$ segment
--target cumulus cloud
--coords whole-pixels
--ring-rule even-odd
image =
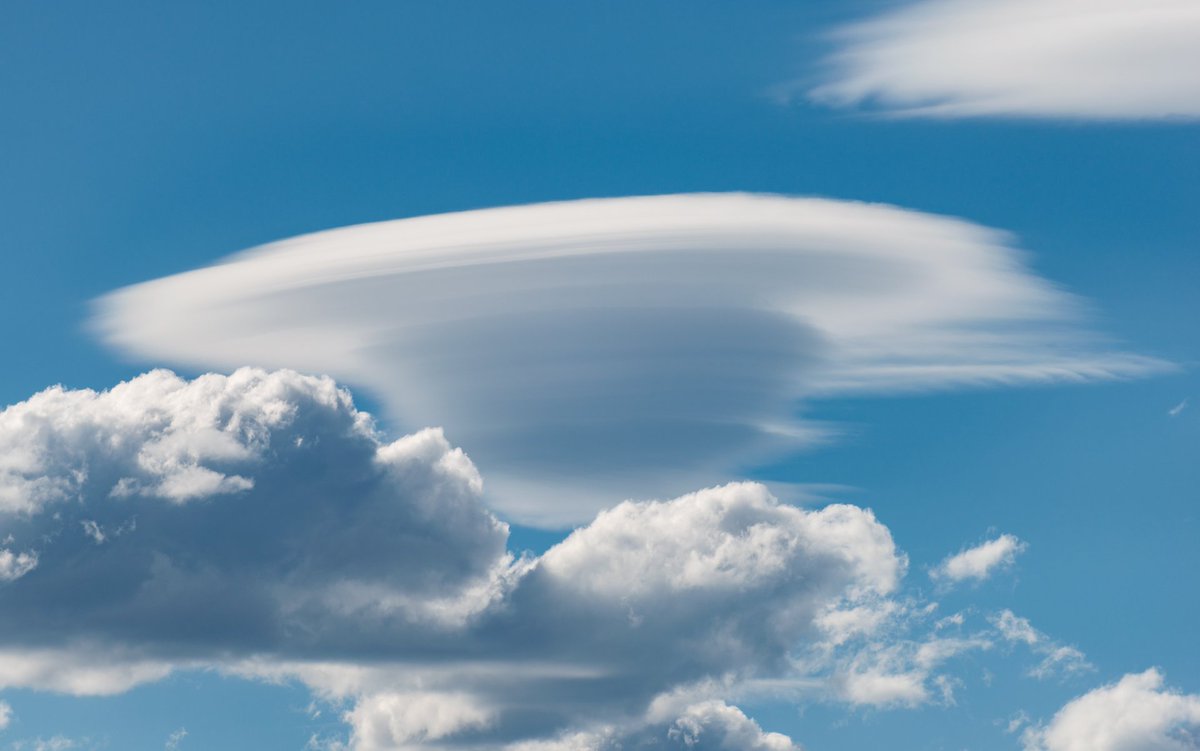
[[[489,480],[489,505],[522,522],[556,526],[584,522],[615,498],[667,497],[734,478],[739,468],[824,437],[821,424],[796,420],[799,399],[867,392],[886,393],[969,385],[1105,378],[1145,374],[1163,363],[1108,350],[1080,328],[1080,302],[1029,271],[1005,234],[966,222],[882,205],[746,194],[702,194],[575,201],[464,212],[349,227],[286,240],[237,255],[218,265],[118,290],[98,302],[94,324],[105,341],[131,355],[192,366],[228,368],[249,364],[324,372],[373,391],[406,430],[439,424],[465,446]],[[163,467],[160,494],[239,492],[245,477]]]
[[[1027,729],[1022,737],[1027,751],[1192,751],[1200,747],[1200,695],[1181,693],[1164,687],[1164,678],[1158,670],[1150,669],[1142,673],[1126,675],[1118,682],[1100,687],[1067,703],[1046,726]]]
[[[345,392],[330,379],[250,369],[189,380],[158,370],[103,392],[51,388],[1,412],[0,536],[37,554],[37,566],[0,586],[0,688],[33,688],[82,695],[109,695],[188,667],[271,681],[301,680],[323,699],[346,705],[347,743],[357,749],[462,747],[479,748],[591,738],[709,748],[791,749],[791,740],[765,732],[722,698],[741,684],[798,679],[797,645],[828,643],[830,634],[868,634],[871,617],[834,614],[886,610],[907,565],[888,532],[869,510],[836,504],[810,510],[782,504],[758,483],[730,484],[663,501],[624,502],[606,511],[538,558],[514,558],[506,552],[507,528],[481,504],[481,478],[468,458],[434,429],[386,442]],[[685,702],[664,699],[696,685]]]
[[[949,556],[930,571],[930,576],[936,581],[947,583],[955,583],[967,580],[981,581],[986,579],[998,570],[1012,565],[1017,555],[1025,550],[1027,545],[1011,534],[1003,534],[996,538],[963,550],[956,554]]]
[[[901,115],[946,118],[1000,116],[1107,119],[1200,118],[1200,8],[1191,0],[920,0],[844,28],[836,35],[837,49],[828,62],[828,79],[808,91],[813,100],[837,106],[862,105]]]
[[[328,379],[244,369],[230,376],[208,375],[190,382],[158,370],[101,393],[51,388],[0,413],[0,513],[4,532],[29,553],[27,559],[4,557],[7,572],[25,572],[0,586],[0,642],[29,650],[85,640],[137,638],[141,645],[157,643],[175,655],[188,644],[200,649],[290,648],[344,638],[351,643],[390,638],[391,623],[455,622],[484,606],[506,565],[506,529],[479,502],[480,478],[467,458],[433,429],[386,444],[379,439],[368,416],[355,410],[348,394]]]
[[[718,701],[709,701],[688,707],[674,722],[667,734],[668,739],[679,741],[688,749],[720,751],[800,751],[800,747],[786,735],[763,731],[758,724],[744,714],[740,709]]]

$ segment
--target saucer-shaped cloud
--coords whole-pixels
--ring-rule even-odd
[[[515,559],[506,552],[507,528],[482,505],[480,477],[467,457],[433,428],[389,443],[329,378],[248,369],[188,381],[160,369],[103,392],[51,388],[0,412],[0,526],[13,574],[0,580],[0,689],[21,687],[88,695],[116,694],[183,668],[212,668],[247,677],[301,680],[321,696],[343,700],[354,748],[457,747],[492,748],[529,741],[555,743],[564,738],[626,739],[628,749],[647,732],[686,747],[787,749],[790,744],[719,701],[730,682],[791,677],[793,649],[826,641],[829,613],[886,605],[907,566],[887,530],[868,510],[839,504],[808,510],[779,503],[762,485],[744,483],[712,488],[673,500],[620,503],[538,558]],[[661,698],[695,685],[712,688],[666,708]]]
[[[1200,6],[1192,0],[921,0],[845,28],[837,37],[839,47],[829,61],[829,79],[809,92],[812,99],[835,105],[864,105],[908,116],[945,117],[1003,116],[1114,119],[1200,118]]]
[[[373,390],[406,429],[439,424],[466,447],[489,480],[490,504],[521,521],[550,524],[581,522],[615,498],[667,496],[728,480],[736,468],[813,439],[819,430],[794,418],[801,397],[1136,374],[1157,366],[1153,361],[1103,351],[1075,326],[1077,301],[1031,273],[1003,234],[967,222],[880,205],[742,194],[708,194],[578,201],[456,213],[350,227],[287,240],[234,256],[221,264],[120,290],[99,301],[96,324],[107,342],[137,356],[196,366],[230,368],[248,364],[323,372]],[[177,477],[179,494],[215,477]]]

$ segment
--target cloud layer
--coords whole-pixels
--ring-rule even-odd
[[[844,28],[836,37],[839,48],[828,61],[829,79],[809,92],[813,100],[838,106],[863,105],[902,115],[945,118],[999,116],[1114,119],[1200,118],[1200,7],[1190,0],[921,0]]]
[[[444,746],[494,748],[530,742],[599,748],[669,740],[680,747],[789,749],[792,741],[763,731],[723,698],[744,682],[796,677],[796,646],[831,647],[839,612],[885,607],[907,566],[885,527],[867,510],[840,504],[809,511],[779,503],[759,484],[732,484],[665,501],[619,503],[538,558],[515,559],[506,550],[507,529],[481,503],[480,478],[471,462],[433,429],[387,443],[331,379],[249,369],[187,381],[160,369],[103,392],[49,389],[0,413],[0,536],[37,563],[0,584],[0,688],[26,687],[78,694],[112,694],[183,668],[209,668],[264,680],[301,680],[330,702],[345,702],[352,746],[366,750]]]
[[[196,366],[234,368],[247,363],[328,373],[381,395],[391,415],[410,429],[439,424],[466,447],[489,479],[489,505],[523,522],[553,525],[583,522],[614,498],[662,497],[729,480],[738,468],[821,437],[821,427],[795,419],[799,399],[866,392],[886,393],[963,385],[1100,378],[1141,374],[1162,364],[1107,350],[1079,328],[1079,302],[1028,271],[1005,235],[967,222],[879,205],[741,194],[716,194],[578,201],[467,212],[350,227],[279,242],[233,257],[222,264],[120,290],[99,301],[95,324],[107,342],[137,356]]]

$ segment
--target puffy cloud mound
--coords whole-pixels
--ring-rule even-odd
[[[191,666],[269,680],[302,680],[323,698],[348,702],[349,743],[360,749],[500,746],[588,739],[709,748],[792,749],[784,737],[764,732],[720,696],[740,683],[794,677],[796,646],[828,640],[829,614],[885,605],[907,565],[887,530],[868,510],[841,505],[806,510],[779,503],[760,484],[729,484],[668,501],[625,502],[609,510],[540,557],[515,560],[505,550],[507,529],[480,504],[481,480],[470,461],[433,429],[387,443],[331,379],[249,369],[187,381],[165,370],[149,373],[102,393],[52,388],[1,412],[0,534],[14,551],[8,567],[28,569],[0,582],[0,687],[27,687],[81,694],[110,694]],[[682,703],[661,700],[695,685],[711,687]]]
[[[1026,751],[1192,751],[1200,747],[1200,695],[1180,693],[1164,688],[1164,678],[1156,669],[1150,669],[1140,674],[1128,674],[1116,683],[1103,686],[1071,701],[1060,710],[1046,727],[1028,729],[1023,736]]]
[[[998,570],[1012,565],[1017,555],[1025,550],[1027,545],[1011,534],[1003,534],[997,538],[963,550],[956,554],[949,556],[930,571],[931,578],[948,583],[955,583],[967,580],[983,581]]]
[[[797,400],[870,391],[884,393],[955,386],[1131,376],[1153,370],[1162,363],[1106,350],[1079,328],[1079,302],[1029,271],[1006,235],[964,221],[886,206],[818,199],[738,194],[699,194],[576,201],[482,210],[349,227],[286,240],[243,253],[214,266],[118,290],[98,302],[95,324],[106,342],[136,356],[203,367],[293,367],[330,374],[378,393],[394,418],[412,429],[439,424],[465,445],[488,479],[490,506],[526,523],[556,526],[585,522],[614,499],[666,497],[733,479],[740,468],[822,437],[821,426],[795,420]],[[181,494],[219,481],[236,490],[239,475],[167,473]]]
[[[104,640],[136,639],[139,645],[192,645],[197,649],[303,649],[337,640],[365,640],[389,623],[464,617],[484,602],[476,592],[504,561],[506,530],[479,502],[480,479],[467,458],[433,430],[382,444],[370,421],[330,379],[243,368],[230,376],[208,375],[189,382],[165,371],[154,371],[102,393],[51,388],[0,413],[0,524],[13,545],[30,552],[0,554],[0,637],[7,645],[46,646],[77,638]]]
[[[809,92],[814,100],[839,106],[870,105],[899,115],[943,118],[1001,116],[1115,119],[1200,118],[1200,8],[1191,0],[920,0],[844,28],[836,37],[839,47],[829,62],[829,79]]]

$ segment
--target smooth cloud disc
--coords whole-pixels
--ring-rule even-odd
[[[562,202],[457,213],[348,227],[269,244],[210,267],[118,290],[99,301],[95,323],[106,342],[136,356],[192,366],[232,368],[248,364],[323,372],[373,390],[405,429],[439,425],[469,452],[489,481],[490,502],[511,519],[556,526],[588,519],[595,510],[626,497],[666,496],[728,479],[737,468],[812,440],[820,431],[794,418],[800,397],[1137,374],[1159,366],[1151,360],[1102,352],[1070,325],[1078,307],[1074,299],[1028,272],[1003,234],[967,222],[880,205],[747,194],[696,194]]]

